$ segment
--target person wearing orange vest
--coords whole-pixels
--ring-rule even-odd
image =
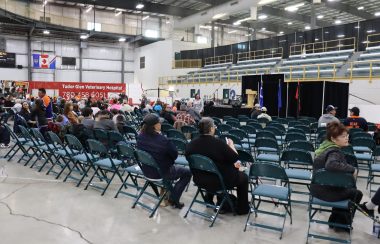
[[[368,131],[368,125],[367,121],[363,118],[359,116],[360,112],[360,110],[358,107],[354,107],[349,110],[350,112],[350,117],[346,118],[345,122],[344,120],[344,125],[348,128],[360,128],[364,130],[362,131]]]

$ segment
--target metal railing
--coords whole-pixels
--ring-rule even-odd
[[[366,80],[370,82],[375,79],[380,79],[380,60],[373,60],[369,61],[359,61],[347,63],[348,68],[342,71],[342,63],[315,64],[305,65],[299,65],[283,67],[278,67],[274,73],[285,73],[285,79],[287,82],[302,81],[316,81],[320,80],[329,81],[346,80],[344,81],[361,80]],[[203,84],[218,83],[241,82],[241,77],[245,75],[266,74],[271,73],[271,68],[258,68],[256,69],[242,70],[204,73],[198,74],[189,74],[181,76],[164,77],[160,77],[159,82],[159,86],[172,85]]]
[[[188,68],[201,68],[202,66],[202,59],[183,59],[179,60],[174,60],[173,63],[173,69]]]
[[[307,54],[312,53],[317,53],[333,51],[347,50],[351,49],[355,50],[356,48],[356,40],[355,36],[350,38],[346,38],[340,39],[321,42],[310,43],[293,45],[294,46],[290,46],[290,56],[295,55]]]
[[[371,47],[378,46],[380,45],[380,33],[375,33],[377,34],[371,34],[367,35],[367,42],[366,40],[367,47]]]
[[[259,50],[249,52],[237,53],[238,61],[253,60],[262,59],[279,57],[282,58],[283,56],[283,48],[282,47],[278,48],[275,48]]]
[[[205,65],[220,64],[226,63],[233,62],[233,54],[228,54],[230,55],[223,55],[219,56],[211,57],[205,59]]]

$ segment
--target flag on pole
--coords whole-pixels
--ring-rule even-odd
[[[297,87],[296,91],[295,98],[297,101],[297,116],[299,116],[301,110],[300,95],[300,82],[298,81]]]
[[[278,109],[279,111],[282,107],[282,93],[281,80],[279,80],[278,91]]]
[[[263,82],[261,79],[260,86],[259,103],[262,108],[264,105],[263,90]]]

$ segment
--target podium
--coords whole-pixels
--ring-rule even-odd
[[[251,89],[247,89],[246,88],[245,93],[247,96],[247,103],[245,107],[249,108],[253,108],[255,99],[257,95],[257,91],[255,91]]]

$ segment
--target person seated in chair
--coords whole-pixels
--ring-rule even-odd
[[[169,140],[165,136],[161,135],[161,125],[159,117],[154,114],[149,114],[144,117],[141,132],[137,138],[137,148],[147,152],[153,157],[160,168],[164,178],[171,180],[177,180],[174,186],[173,192],[170,192],[169,200],[168,201],[173,207],[181,209],[184,205],[180,200],[182,193],[190,181],[191,177],[191,173],[189,169],[181,166],[173,165],[178,156],[178,152],[174,144]],[[144,167],[143,165],[142,171],[147,178],[158,179],[161,177],[156,170],[150,167]]]
[[[267,114],[267,109],[266,107],[262,107],[261,110],[261,114],[257,116],[257,119],[264,118],[268,119],[268,121],[272,121],[272,120],[271,116]]]
[[[326,112],[326,114],[324,114],[319,118],[318,123],[318,127],[326,127],[328,123],[333,122],[341,122],[335,117],[336,113],[337,107],[336,107],[332,105],[328,105],[325,110]]]
[[[237,201],[236,212],[240,215],[247,214],[249,211],[248,194],[248,176],[244,173],[239,171],[240,164],[238,161],[238,154],[231,139],[226,142],[213,136],[216,130],[213,119],[205,116],[199,123],[199,131],[201,136],[191,141],[187,146],[185,154],[187,156],[195,154],[199,154],[207,157],[211,159],[219,170],[221,174],[227,189],[237,188]],[[220,189],[220,185],[218,180],[215,175],[198,172],[192,172],[194,181],[198,186],[214,192]],[[204,199],[208,202],[213,203],[213,195],[210,194]]]
[[[315,159],[313,165],[313,171],[324,169],[328,171],[347,173],[352,174],[355,178],[357,175],[357,169],[347,163],[344,153],[339,149],[348,145],[348,133],[346,128],[343,124],[336,122],[332,122],[327,125],[326,139],[315,152]],[[311,195],[324,201],[331,202],[350,200],[358,204],[360,203],[363,195],[361,191],[355,188],[344,188],[325,186],[315,185],[311,184],[310,191]],[[349,210],[344,210],[336,208],[333,208],[328,222],[333,222],[343,224],[351,224],[350,215]],[[343,230],[348,231],[348,228]]]
[[[353,107],[349,110],[350,112],[350,117],[346,118],[345,122],[344,120],[344,125],[348,128],[360,128],[364,130],[362,131],[368,131],[368,124],[366,120],[362,117],[358,116],[360,115],[360,109],[357,107]]]
[[[251,114],[251,118],[253,119],[257,119],[257,118],[261,113],[261,109],[260,104],[255,104],[255,105]]]
[[[361,204],[360,205],[360,206],[369,216],[374,217],[374,210],[376,207],[377,205],[378,209],[378,213],[380,214],[380,207],[379,209],[380,201],[380,187],[379,187],[375,194],[371,199],[369,202],[365,202]]]

